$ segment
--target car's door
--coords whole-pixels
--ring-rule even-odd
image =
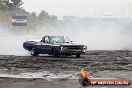
[[[41,53],[44,54],[48,54],[52,51],[51,50],[50,37],[49,36],[45,36],[42,41],[41,43],[40,50],[41,48]]]

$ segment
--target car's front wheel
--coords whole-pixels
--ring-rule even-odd
[[[38,55],[37,51],[36,53],[34,49],[33,49],[30,51],[32,56],[37,56]]]

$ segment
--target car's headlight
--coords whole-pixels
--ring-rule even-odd
[[[84,46],[83,49],[86,50],[87,50],[87,46]]]
[[[61,46],[61,52],[63,50],[63,46]]]

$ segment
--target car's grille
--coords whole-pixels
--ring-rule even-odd
[[[69,50],[83,50],[83,46],[63,46],[64,49]]]

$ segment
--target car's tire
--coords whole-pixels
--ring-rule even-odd
[[[53,54],[55,57],[58,57],[59,55],[57,50],[55,48]]]
[[[81,55],[80,54],[76,54],[76,57],[79,58],[80,58]]]
[[[34,49],[33,49],[30,51],[32,56],[38,56],[38,53],[34,51],[36,50]]]

